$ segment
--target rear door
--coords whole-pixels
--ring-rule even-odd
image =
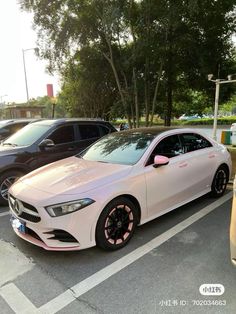
[[[213,173],[217,166],[217,156],[215,150],[213,146],[206,138],[199,134],[195,133],[182,133],[180,136],[183,147],[186,160],[190,168],[190,175],[188,180],[189,184],[189,188],[192,192],[197,194],[202,192],[211,186]]]
[[[79,151],[81,151],[83,150],[99,139],[102,135],[98,124],[86,123],[80,123],[76,126],[78,126],[78,132],[80,141],[79,142]]]

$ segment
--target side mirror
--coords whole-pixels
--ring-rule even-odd
[[[154,158],[154,163],[153,167],[156,168],[160,167],[161,166],[167,165],[169,162],[169,158],[164,156],[158,155],[157,154]]]
[[[47,148],[55,146],[55,143],[50,139],[44,139],[39,145],[40,148]]]

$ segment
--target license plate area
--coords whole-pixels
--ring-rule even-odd
[[[12,227],[17,229],[20,233],[25,234],[26,232],[26,226],[25,222],[22,221],[17,218],[13,217],[12,216],[11,221]]]

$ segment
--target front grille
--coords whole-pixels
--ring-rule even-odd
[[[37,209],[33,206],[27,203],[22,201],[23,206],[28,209],[36,213],[38,213]]]
[[[75,243],[79,242],[69,233],[63,230],[57,229],[55,229],[49,232],[44,232],[44,234],[53,235],[47,239],[51,240],[57,240],[61,242],[71,242]]]
[[[35,222],[36,223],[40,221],[41,219],[42,218],[31,215],[28,213],[22,212],[22,214],[18,215],[18,217],[31,222]]]
[[[14,212],[16,216],[25,220],[36,223],[40,221],[41,219],[37,210],[35,207],[27,203],[15,198],[15,197],[10,194],[9,195],[9,205],[10,209]]]

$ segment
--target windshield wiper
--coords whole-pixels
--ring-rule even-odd
[[[3,146],[7,145],[15,147],[19,145],[16,144],[7,142],[3,142],[2,144]]]

